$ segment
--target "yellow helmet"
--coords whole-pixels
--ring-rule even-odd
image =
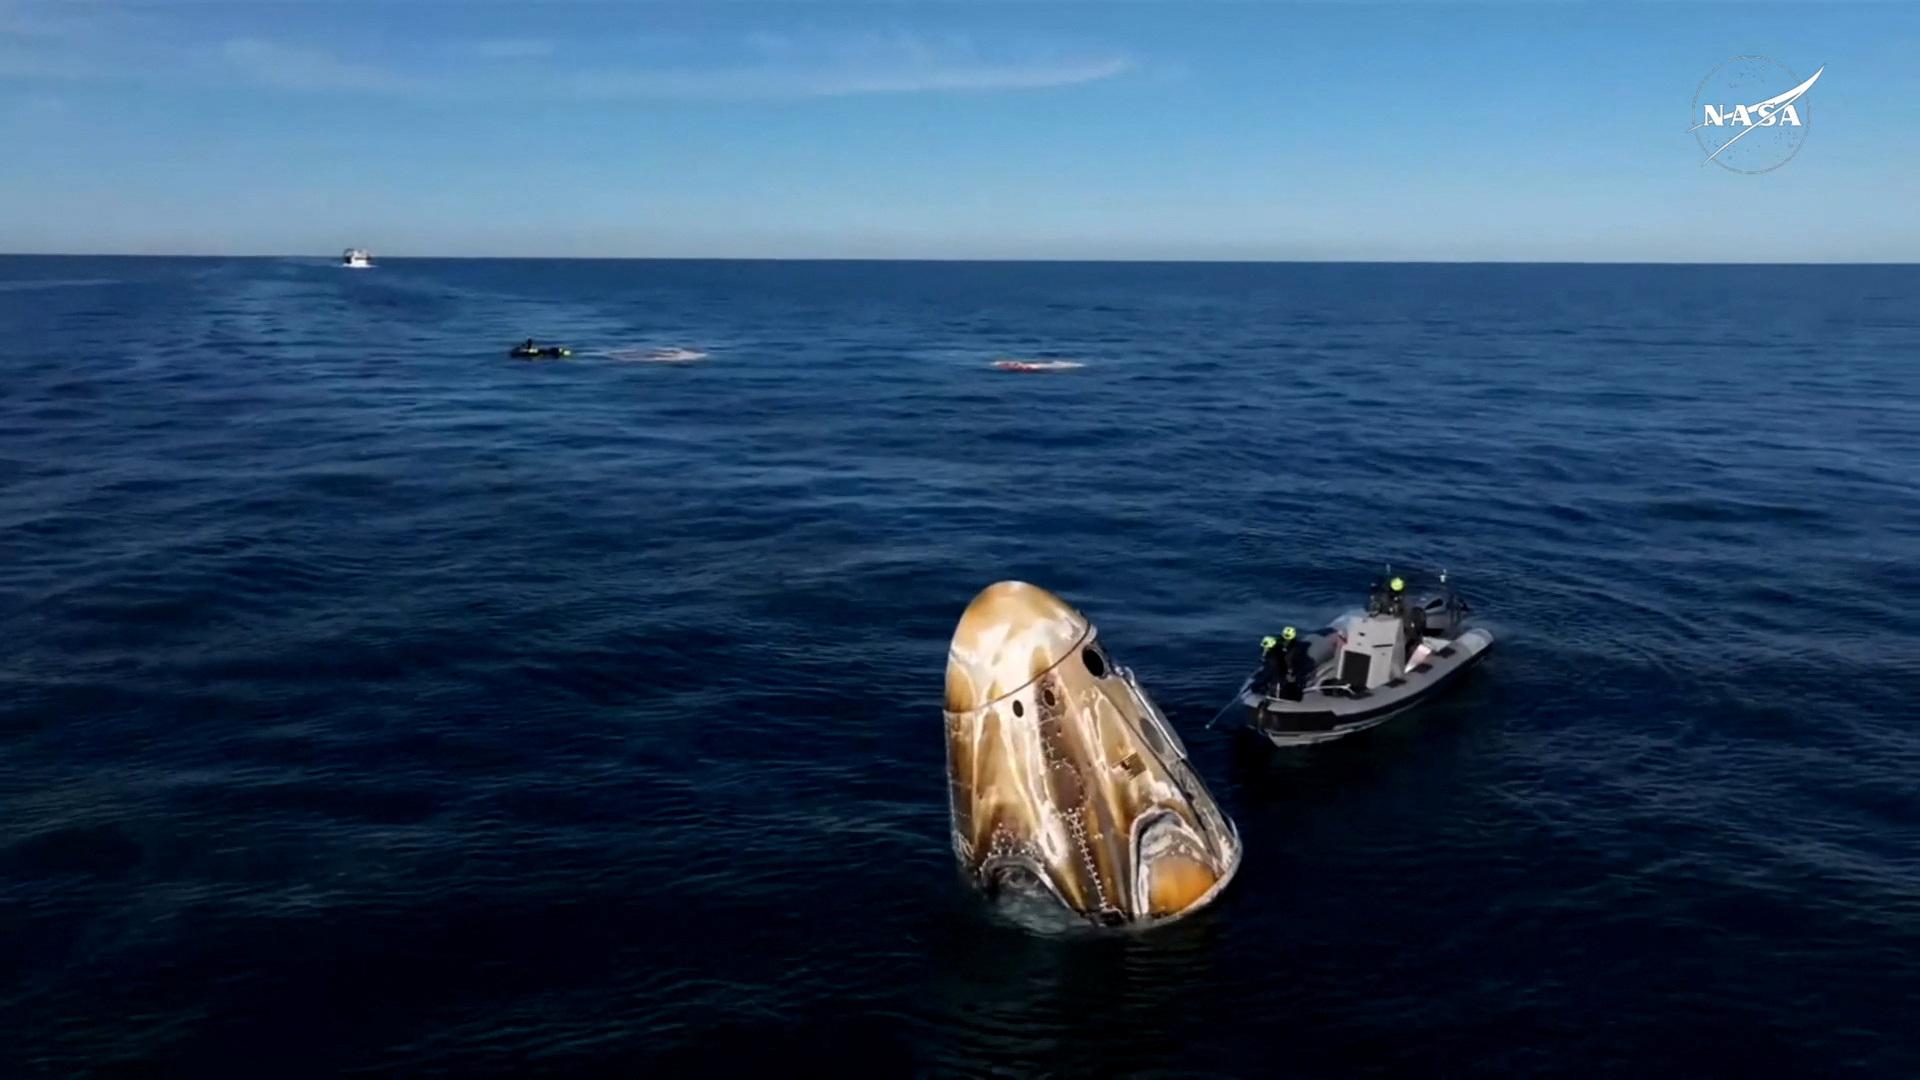
[[[1291,626],[1286,626],[1282,632],[1282,638],[1287,641],[1291,641],[1295,639],[1297,635],[1296,629]]]
[[[1269,635],[1262,638],[1262,645],[1263,649],[1272,649],[1277,643],[1275,637]]]
[[[1395,593],[1403,591],[1405,586],[1404,580],[1396,575],[1389,583],[1389,587]]]

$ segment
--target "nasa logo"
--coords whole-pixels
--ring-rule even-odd
[[[1804,98],[1823,72],[1824,66],[1804,81],[1778,62],[1762,56],[1736,56],[1716,67],[1702,82],[1694,95],[1691,132],[1706,156],[1701,163],[1713,162],[1733,172],[1759,174],[1778,168],[1797,154],[1808,132],[1810,110]]]

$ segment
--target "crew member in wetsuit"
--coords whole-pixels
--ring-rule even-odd
[[[1286,626],[1281,633],[1282,643],[1281,679],[1278,685],[1278,696],[1286,700],[1295,701],[1301,700],[1306,681],[1310,674],[1312,666],[1308,653],[1308,644],[1304,639],[1300,639],[1294,626]]]
[[[535,351],[535,346],[534,339],[529,338],[525,340],[522,346],[522,351],[529,352]]]
[[[1404,594],[1405,584],[1402,578],[1395,576],[1383,585],[1376,581],[1369,594],[1368,615],[1392,615],[1399,617],[1403,615],[1405,598]]]
[[[1308,656],[1307,643],[1299,638],[1296,628],[1287,625],[1278,639],[1269,635],[1263,639],[1263,656],[1262,681],[1266,692],[1286,700],[1300,701],[1311,666]]]
[[[1272,635],[1268,635],[1262,638],[1262,662],[1257,689],[1264,693],[1274,693],[1284,674],[1284,658],[1279,639]]]

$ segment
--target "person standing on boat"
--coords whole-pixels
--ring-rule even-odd
[[[1278,639],[1272,636],[1264,638],[1263,679],[1269,693],[1286,700],[1300,700],[1310,668],[1305,641],[1299,639],[1296,627],[1286,626]]]
[[[1313,666],[1309,656],[1308,642],[1299,636],[1295,627],[1286,625],[1282,633],[1284,655],[1283,662],[1283,677],[1280,687],[1279,696],[1286,700],[1295,701],[1301,700],[1306,683],[1311,674]]]
[[[1262,660],[1257,689],[1264,693],[1275,693],[1283,674],[1284,659],[1279,639],[1271,634],[1262,638]]]
[[[1405,581],[1400,577],[1394,576],[1383,586],[1377,582],[1370,597],[1369,615],[1392,615],[1396,617],[1404,617],[1405,605]]]

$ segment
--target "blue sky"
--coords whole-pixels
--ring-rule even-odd
[[[812,257],[1772,261],[1920,261],[1920,4],[1190,3],[747,3],[259,2],[0,3],[0,251],[322,254],[361,244],[383,254]],[[1783,169],[1753,177],[1706,166],[1687,128],[1694,89],[1715,64],[1743,52],[1770,55],[1804,76],[1822,65],[1803,151]]]

